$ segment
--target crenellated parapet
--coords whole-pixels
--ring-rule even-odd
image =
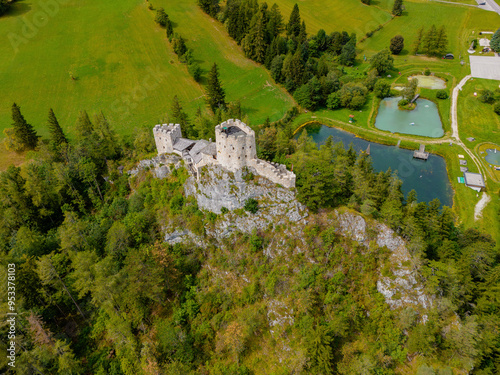
[[[217,164],[229,171],[235,172],[245,167],[251,167],[260,175],[275,183],[288,188],[295,187],[295,174],[287,170],[285,165],[265,161],[257,158],[255,134],[254,130],[238,119],[229,119],[215,127],[216,142],[201,140],[193,141],[182,137],[180,124],[156,125],[153,130],[158,153],[175,153],[183,157],[193,171],[197,174],[202,166]]]
[[[158,153],[159,154],[170,153],[174,153],[174,144],[178,139],[182,138],[182,134],[180,124],[169,124],[157,125],[153,128],[153,132]]]

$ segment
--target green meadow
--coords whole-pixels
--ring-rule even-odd
[[[156,0],[152,2],[155,7],[163,7],[169,15],[174,24],[175,29],[187,42],[188,47],[193,50],[195,58],[207,73],[214,62],[219,66],[221,79],[226,92],[227,101],[240,100],[243,112],[248,115],[250,124],[255,125],[263,123],[268,115],[272,121],[283,117],[286,111],[294,105],[294,101],[284,88],[277,86],[266,69],[262,66],[246,58],[243,54],[241,48],[228,35],[223,25],[202,12],[198,6],[196,0],[179,1],[175,0]]]
[[[320,29],[324,29],[328,34],[334,31],[340,31],[344,30],[350,33],[355,32],[359,39],[361,36],[374,29],[379,25],[385,23],[391,19],[390,10],[392,7],[392,1],[388,0],[373,1],[374,6],[368,6],[362,3],[358,0],[349,0],[335,1],[325,0],[307,1],[285,0],[273,0],[268,2],[270,4],[275,3],[279,6],[285,22],[288,22],[289,16],[296,2],[299,6],[301,17],[305,22],[309,34],[315,33]]]
[[[0,35],[3,41],[0,48],[0,131],[11,126],[10,109],[13,101],[19,104],[25,117],[42,135],[46,134],[45,123],[48,110],[52,106],[64,129],[70,133],[79,111],[84,109],[91,113],[104,112],[120,134],[131,134],[137,126],[151,126],[160,121],[168,121],[168,113],[173,96],[177,95],[190,115],[199,107],[205,108],[203,87],[192,79],[185,66],[179,62],[166,38],[165,31],[154,23],[155,13],[147,8],[147,3],[140,0],[104,0],[99,2],[68,0],[49,9],[42,8],[39,2],[27,0],[15,3],[13,11],[0,19]],[[171,2],[175,30],[183,34],[195,24],[201,36],[196,44],[188,40],[188,46],[195,49],[195,54],[207,71],[213,61],[221,62],[221,76],[229,101],[241,100],[251,123],[260,123],[268,116],[275,120],[294,104],[291,97],[274,85],[265,69],[247,60],[218,25],[204,15],[195,5],[195,1],[189,1],[176,8],[176,2]],[[174,13],[185,11],[184,5],[191,10],[183,19]],[[185,37],[197,38],[194,33]],[[169,11],[169,3],[164,6]]]

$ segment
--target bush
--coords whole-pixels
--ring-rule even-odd
[[[189,65],[188,66],[188,71],[192,77],[193,77],[196,82],[200,82],[202,74],[202,68],[200,67],[198,63],[193,63]]]
[[[340,96],[339,93],[335,92],[329,95],[327,101],[327,108],[332,110],[340,108],[341,106]]]
[[[484,103],[492,104],[495,100],[495,96],[493,92],[490,90],[486,89],[482,91],[480,97],[479,95],[479,100]]]
[[[390,96],[391,88],[391,84],[385,81],[381,80],[375,84],[374,89],[373,91],[376,97],[382,99]]]
[[[398,102],[398,106],[404,107],[405,106],[409,104],[409,101],[406,99],[402,99]]]
[[[447,90],[441,89],[436,92],[436,97],[439,99],[447,99],[449,95],[448,94],[446,91]]]
[[[159,8],[157,11],[155,19],[155,22],[164,27],[165,27],[169,19],[163,8]]]
[[[427,68],[424,72],[424,74],[425,76],[429,76],[431,73],[430,69]]]
[[[244,209],[249,212],[253,214],[254,214],[258,211],[259,207],[258,206],[258,201],[252,198],[250,198],[245,202]]]
[[[229,212],[229,211],[226,207],[222,207],[220,211],[221,211],[221,214],[225,214]]]
[[[493,107],[494,111],[497,115],[500,115],[500,101],[498,102],[496,102]]]
[[[396,55],[400,54],[404,47],[404,40],[403,36],[399,35],[397,35],[391,39],[390,44],[390,50],[392,54]]]

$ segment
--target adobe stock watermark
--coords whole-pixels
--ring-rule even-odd
[[[11,367],[15,367],[16,355],[16,319],[17,315],[16,308],[16,271],[15,264],[8,264],[7,283],[7,306],[8,312],[6,313],[7,319],[7,325],[8,329],[7,334],[7,364]]]
[[[7,37],[15,53],[19,52],[19,47],[26,44],[37,35],[40,29],[47,25],[50,19],[55,17],[60,12],[60,6],[65,4],[70,0],[42,0],[37,3],[40,9],[34,12],[30,12],[25,16],[21,17],[22,27],[19,33],[10,32]]]
[[[125,93],[111,104],[111,110],[118,115],[119,119],[123,120],[130,115],[132,110],[133,110],[142,102],[147,99],[151,92],[158,88],[163,81],[165,81],[168,75],[165,70],[158,66],[154,68],[150,67],[146,68],[147,73],[139,83],[131,90]]]

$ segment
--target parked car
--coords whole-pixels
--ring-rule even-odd
[[[444,57],[443,55],[443,59],[454,59],[454,55],[450,53],[448,55],[447,53]]]

